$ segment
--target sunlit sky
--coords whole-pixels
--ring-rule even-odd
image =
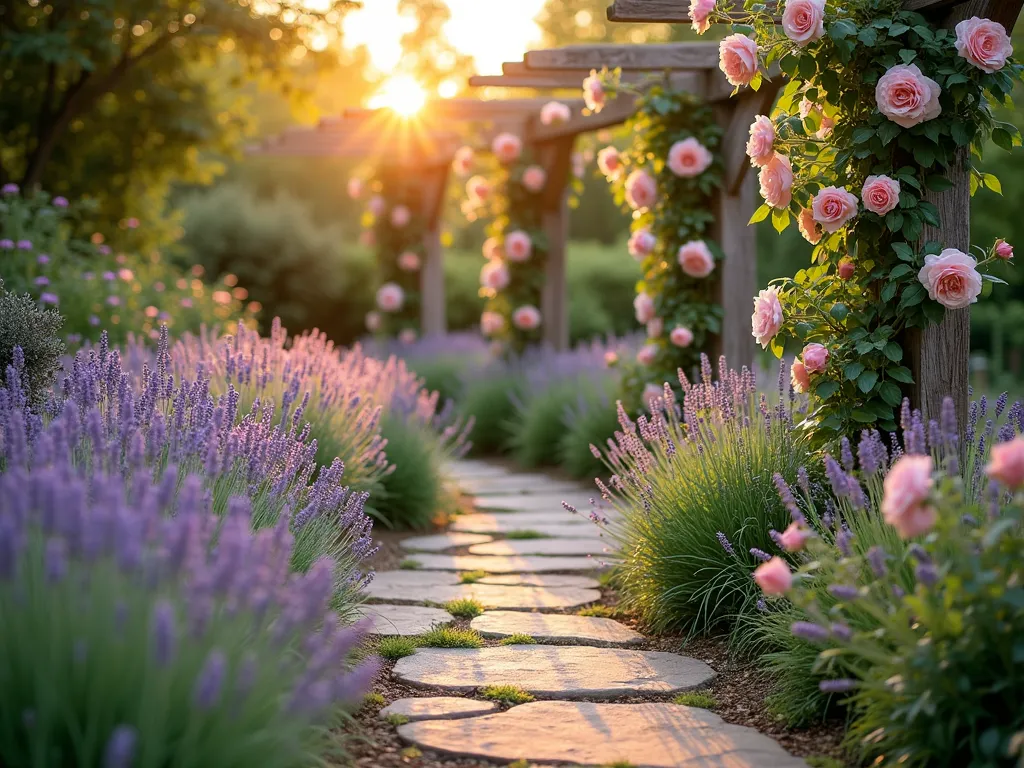
[[[527,49],[539,39],[541,33],[533,20],[544,5],[544,0],[447,0],[452,16],[445,28],[446,36],[459,51],[474,56],[477,72],[483,74],[501,74],[501,62],[519,60]],[[400,58],[400,37],[409,30],[411,19],[398,16],[396,0],[364,0],[364,7],[349,13],[344,20],[344,36],[347,44],[354,46],[365,44],[375,67],[382,72],[392,71]]]

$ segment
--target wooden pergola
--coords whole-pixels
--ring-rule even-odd
[[[947,396],[953,397],[961,427],[965,424],[969,396],[970,309],[946,310],[943,322],[924,330],[913,329],[907,333],[904,342],[915,383],[908,392],[914,406],[921,408],[925,418],[939,418],[943,399]],[[937,241],[965,252],[970,250],[970,157],[968,148],[962,148],[949,177],[954,187],[942,193],[926,191],[925,198],[937,206],[943,225],[941,229],[924,226],[920,242]],[[1010,34],[1014,28],[1024,0],[904,0],[902,8],[921,13],[940,26],[951,28],[960,21],[976,15],[1000,23]],[[607,12],[608,20],[615,22],[667,23],[689,24],[689,0],[613,0]],[[650,45],[655,51],[665,46]],[[738,98],[743,98],[747,92],[741,91]]]
[[[687,91],[711,103],[724,132],[721,152],[725,168],[724,183],[715,201],[716,223],[711,235],[727,254],[718,277],[718,299],[725,311],[719,351],[736,365],[750,365],[755,354],[749,326],[750,299],[756,292],[756,252],[755,231],[746,225],[756,208],[755,181],[744,150],[749,127],[755,115],[768,110],[777,90],[767,81],[762,89],[730,100],[732,89],[718,68],[718,48],[716,43],[679,43],[652,45],[580,45],[526,52],[523,61],[504,63],[502,76],[474,76],[469,80],[471,86],[552,90],[578,89],[591,70],[622,68],[622,81],[642,87],[644,83],[662,82],[674,90]],[[564,141],[565,162],[571,155],[573,143],[577,135],[621,124],[636,112],[635,97],[625,94],[610,102],[598,114],[586,116],[576,111],[568,121],[547,126],[534,125],[529,138],[535,142]],[[548,234],[562,234],[561,253],[568,235],[564,225]],[[564,285],[564,262],[560,272],[552,286]]]

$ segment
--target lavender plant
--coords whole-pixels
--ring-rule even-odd
[[[3,280],[0,280],[0,372],[5,372],[11,364],[16,368],[19,378],[31,399],[38,403],[42,402],[51,386],[60,367],[60,359],[64,351],[64,345],[57,336],[64,321],[59,312],[51,309],[43,309],[27,294],[16,295],[5,290]]]
[[[613,386],[599,384],[582,388],[576,392],[575,399],[566,405],[562,419],[565,429],[558,443],[559,465],[572,476],[582,478],[599,476],[604,470],[601,453],[597,446],[607,445],[619,426],[616,410],[612,404]]]
[[[794,428],[794,400],[786,399],[780,370],[778,403],[772,406],[765,395],[758,395],[753,373],[729,371],[722,358],[716,382],[706,356],[701,358],[701,380],[693,385],[680,373],[684,399],[679,405],[670,386],[666,384],[663,397],[651,399],[652,414],[632,421],[619,405],[620,430],[602,453],[611,476],[608,486],[597,480],[603,495],[620,512],[605,523],[610,539],[617,543],[620,562],[616,575],[624,607],[636,613],[647,626],[660,630],[677,629],[699,634],[755,610],[760,593],[749,574],[773,543],[768,531],[785,526],[789,513],[776,494],[773,478],[777,473],[794,482],[811,454],[804,433]]]
[[[352,666],[349,655],[363,637],[363,628],[344,627],[329,606],[334,586],[334,563],[318,558],[303,575],[290,572],[289,560],[294,544],[288,517],[252,534],[250,504],[245,498],[230,498],[225,514],[214,515],[202,478],[170,471],[135,472],[128,483],[101,460],[83,468],[75,435],[80,428],[74,409],[63,412],[28,446],[19,442],[17,430],[6,433],[7,465],[0,482],[0,678],[0,763],[12,766],[145,766],[298,768],[316,763],[330,746],[327,729],[337,716],[339,704],[356,703],[377,671],[375,660]],[[21,461],[31,453],[31,470]]]

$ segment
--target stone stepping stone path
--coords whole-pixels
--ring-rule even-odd
[[[381,716],[400,715],[410,721],[398,727],[398,735],[406,742],[450,756],[510,762],[604,766],[623,760],[638,768],[806,768],[804,762],[787,754],[774,741],[751,728],[728,724],[713,712],[669,703],[614,703],[622,698],[660,697],[704,686],[716,676],[714,670],[702,661],[678,654],[635,648],[645,637],[616,620],[568,614],[571,609],[601,600],[600,584],[591,576],[611,558],[613,544],[586,515],[574,515],[561,508],[563,498],[587,512],[591,493],[586,487],[536,474],[521,474],[477,460],[449,463],[447,471],[483,511],[458,517],[445,533],[407,538],[400,545],[419,568],[377,573],[366,591],[375,602],[363,608],[380,634],[416,634],[454,617],[436,606],[458,598],[476,598],[486,609],[469,624],[491,643],[483,648],[422,648],[396,662],[390,675],[398,682],[433,691],[438,695],[397,700],[380,712]],[[483,686],[516,685],[542,700],[501,710],[494,702],[473,698]],[[496,645],[494,640],[527,634],[539,644]],[[462,583],[458,572],[486,572],[472,583]],[[547,538],[505,537],[520,531],[533,531]],[[446,554],[450,549],[467,547],[469,555]]]
[[[470,626],[484,637],[503,638],[519,633],[530,635],[537,643],[557,643],[602,646],[624,646],[633,645],[643,641],[644,636],[617,621],[607,618],[567,615],[500,611],[489,611],[473,619]]]
[[[497,702],[483,701],[459,697],[423,697],[399,699],[381,710],[379,714],[383,719],[393,714],[407,718],[411,722],[423,720],[451,720],[487,714],[495,711],[498,707]]]
[[[372,621],[370,632],[379,635],[397,635],[408,636],[421,634],[437,624],[444,624],[454,621],[454,617],[446,611],[436,608],[412,605],[364,605],[361,612]]]
[[[728,724],[708,710],[663,703],[615,704],[584,702],[544,701],[524,704],[499,713],[461,721],[428,721],[403,725],[397,730],[401,737],[422,747],[449,755],[508,762],[519,760],[542,763],[563,763],[580,766],[606,766],[621,760],[639,768],[807,768],[803,761],[790,755],[771,739],[750,728]]]

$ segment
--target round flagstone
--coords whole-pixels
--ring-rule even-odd
[[[470,533],[456,532],[449,532],[438,534],[412,537],[402,540],[399,544],[402,549],[409,551],[442,551],[450,548],[467,546],[489,542],[493,540],[491,536]]]
[[[393,715],[400,715],[412,722],[423,720],[451,720],[487,714],[499,708],[496,702],[457,697],[423,697],[398,699],[380,711],[379,715],[383,718]]]
[[[631,645],[642,641],[644,636],[617,621],[606,618],[553,614],[528,613],[504,611],[490,611],[473,619],[470,626],[485,637],[500,638],[519,633],[530,635],[538,642],[607,646]]]
[[[473,584],[397,583],[387,580],[375,579],[367,586],[366,593],[369,598],[395,603],[426,603],[443,604],[451,600],[473,597],[486,607],[513,610],[568,609],[599,601],[602,594],[596,589],[570,586],[556,587],[513,586],[477,583]],[[412,571],[403,573],[422,573],[426,572]]]
[[[483,686],[509,684],[518,686],[540,698],[576,699],[581,698],[611,698],[648,693],[672,693],[688,690],[705,684],[715,676],[714,670],[701,661],[672,653],[580,646],[518,645],[465,649],[423,648],[413,655],[398,660],[392,674],[400,682],[449,691],[469,691]]]
[[[534,556],[510,557],[492,557],[472,555],[417,554],[416,560],[422,570],[472,571],[481,570],[492,573],[558,572],[563,571],[587,571],[601,569],[605,564],[598,558],[559,556],[542,557]]]
[[[469,547],[469,555],[505,556],[526,556],[530,555],[547,556],[574,555],[578,556],[595,555],[609,558],[611,546],[602,539],[586,537],[578,539],[566,538],[511,539],[479,544]]]
[[[362,613],[372,621],[371,633],[381,635],[399,635],[408,636],[421,634],[437,624],[449,623],[455,618],[446,611],[436,608],[412,605],[373,604],[361,606]]]
[[[583,576],[563,574],[497,574],[483,577],[476,583],[481,584],[550,587],[577,587],[587,589],[598,589],[600,585],[598,581],[592,578]]]
[[[706,710],[664,703],[617,704],[586,702],[546,701],[522,704],[500,713],[459,721],[427,721],[403,725],[397,730],[400,737],[421,747],[450,755],[491,760],[503,763],[519,760],[587,766],[604,766],[614,763],[626,763],[643,768],[806,768],[806,762],[788,754],[773,740],[748,727],[725,723],[718,715]]]

